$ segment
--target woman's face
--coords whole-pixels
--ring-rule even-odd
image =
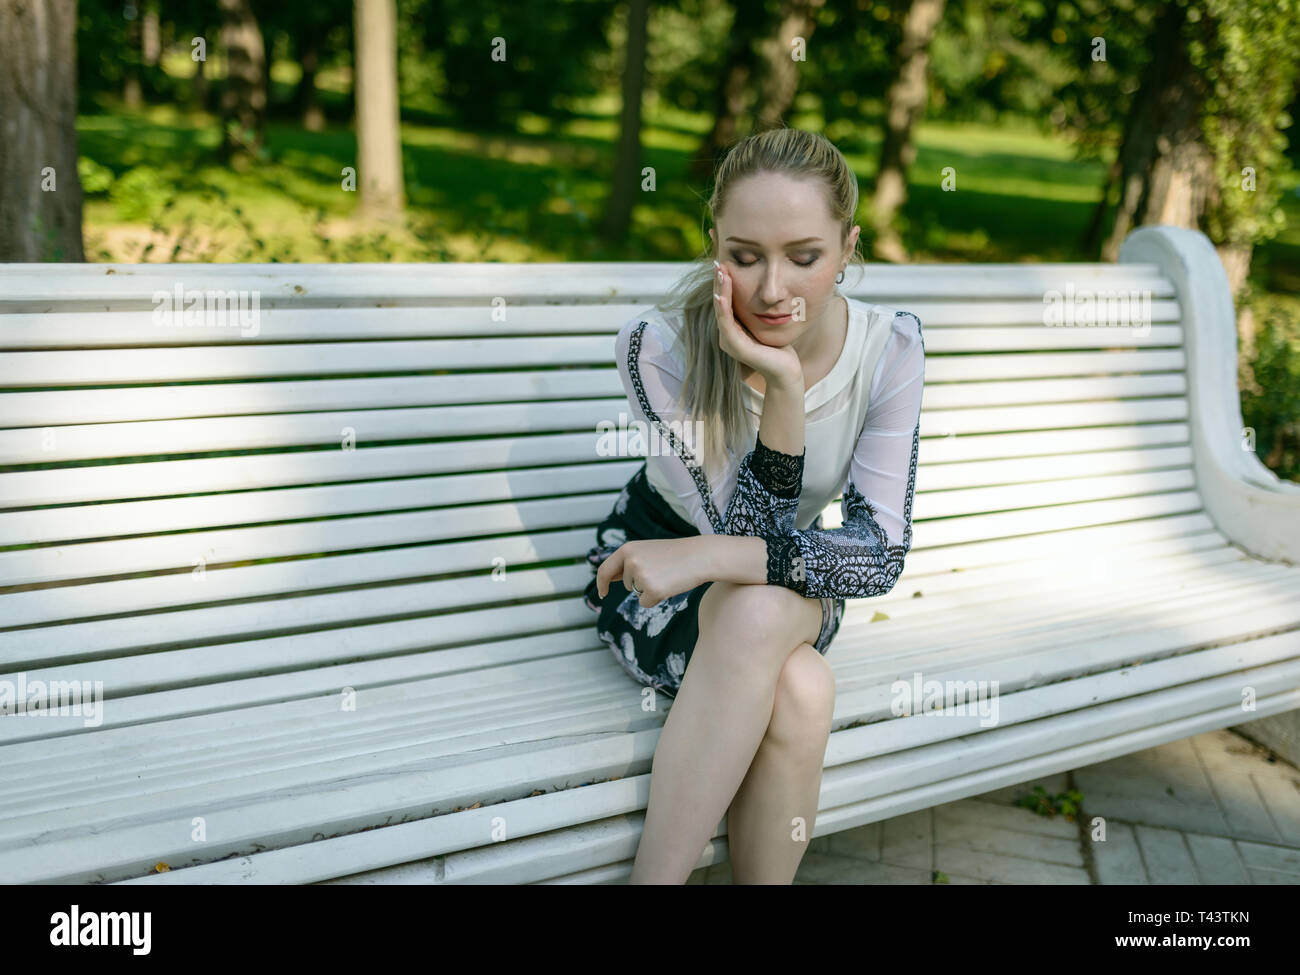
[[[744,179],[734,187],[727,202],[726,213],[710,231],[716,260],[725,266],[733,282],[732,303],[734,316],[762,344],[778,347],[794,343],[813,326],[824,321],[837,277],[852,253],[861,227],[854,226],[842,249],[840,245],[840,228],[827,209],[823,190],[812,181],[796,180],[784,175],[766,173]],[[765,320],[761,315],[787,316]]]

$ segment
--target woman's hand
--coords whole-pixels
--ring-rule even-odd
[[[644,608],[652,607],[664,599],[692,589],[704,581],[700,576],[700,562],[693,549],[694,537],[632,540],[625,543],[599,565],[596,577],[598,593],[602,599],[607,595],[611,581],[621,581],[630,592],[634,586],[640,593],[639,603]]]
[[[733,286],[729,272],[719,264],[715,279],[715,305],[719,327],[719,342],[721,349],[733,358],[757,371],[769,385],[796,386],[803,383],[802,366],[798,354],[792,345],[772,347],[757,341],[749,330],[734,317],[732,305]]]

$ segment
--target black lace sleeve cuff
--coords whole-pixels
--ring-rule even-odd
[[[794,590],[801,595],[806,595],[806,576],[804,562],[796,538],[790,535],[779,535],[763,534],[767,547],[767,581],[769,585],[777,585]]]
[[[798,497],[801,491],[806,451],[799,455],[789,454],[771,449],[762,443],[761,438],[756,437],[756,441],[752,462],[753,473],[763,487],[776,496],[789,499]]]

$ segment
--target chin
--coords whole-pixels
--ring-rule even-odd
[[[762,344],[772,347],[783,347],[791,344],[798,335],[798,329],[792,326],[803,323],[790,322],[776,327],[766,323],[759,319],[755,319],[753,324],[746,323],[747,328],[756,340]]]

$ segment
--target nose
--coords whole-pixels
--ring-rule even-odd
[[[781,269],[779,261],[773,261],[768,263],[759,286],[759,296],[766,306],[770,307],[780,305],[785,295],[783,283],[780,276]]]

